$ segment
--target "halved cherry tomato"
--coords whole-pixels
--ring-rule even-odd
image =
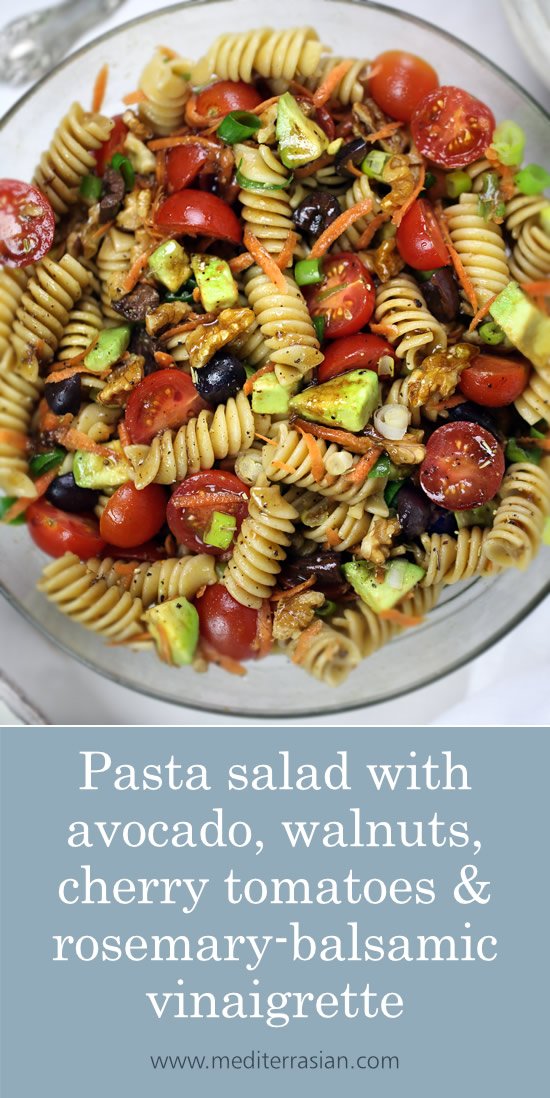
[[[199,115],[216,117],[237,110],[252,111],[262,103],[262,97],[255,87],[244,82],[236,82],[228,80],[224,80],[215,83],[202,90],[196,97],[196,109]]]
[[[133,482],[129,481],[118,488],[110,498],[102,513],[100,521],[100,532],[105,541],[122,548],[130,548],[141,545],[158,533],[165,520],[167,499],[165,490],[160,485],[151,484],[138,491]]]
[[[103,175],[108,164],[116,153],[123,151],[124,142],[128,133],[128,128],[124,122],[121,114],[113,116],[113,121],[114,125],[109,137],[100,147],[95,154],[98,175]]]
[[[333,341],[326,349],[324,360],[318,368],[317,377],[320,383],[345,372],[361,368],[377,371],[379,362],[382,357],[390,356],[395,363],[396,358],[395,351],[388,341],[376,335],[368,333],[359,333]]]
[[[430,270],[440,268],[450,263],[450,256],[431,204],[426,199],[417,199],[404,216],[397,230],[396,241],[399,252],[404,262],[416,270]]]
[[[324,338],[332,339],[353,334],[359,331],[371,318],[375,303],[375,291],[369,271],[353,253],[345,252],[325,257],[322,264],[323,276],[322,282],[303,290],[312,317],[324,317],[325,321]]]
[[[530,365],[527,361],[487,354],[479,354],[472,361],[466,370],[461,375],[459,383],[460,389],[468,399],[487,407],[502,407],[513,403],[526,388],[531,371]]]
[[[41,550],[53,557],[59,557],[69,551],[84,560],[101,553],[105,546],[105,540],[100,534],[98,524],[95,518],[86,515],[70,514],[59,509],[41,497],[27,508],[27,525],[32,538]]]
[[[416,146],[422,154],[443,168],[461,168],[482,156],[490,144],[495,126],[495,119],[490,109],[483,103],[462,89],[454,86],[443,86],[427,94],[415,109],[411,121],[411,130]]]
[[[49,250],[53,242],[55,230],[55,216],[51,205],[47,198],[36,188],[18,180],[2,179],[0,183],[0,263],[9,267],[25,267],[44,256]]]
[[[192,474],[179,484],[172,495],[167,508],[167,521],[171,531],[179,542],[193,551],[227,558],[231,555],[232,545],[226,550],[205,543],[202,538],[214,511],[235,515],[236,521],[235,538],[248,511],[249,488],[234,474],[220,469]]]
[[[258,611],[243,606],[234,599],[222,584],[208,585],[203,595],[195,603],[199,617],[200,636],[209,643],[222,655],[227,656],[239,661],[258,658],[257,640]]]
[[[501,484],[505,468],[504,456],[501,446],[490,432],[473,422],[458,421],[448,423],[434,431],[427,443],[425,458],[420,468],[420,483],[427,496],[438,505],[453,511],[467,510],[485,503],[494,498]]]
[[[194,181],[196,177],[208,161],[209,155],[207,148],[199,144],[195,145],[178,145],[168,152],[166,172],[170,192],[178,191],[186,187]]]
[[[148,444],[157,433],[168,428],[178,428],[208,406],[199,395],[189,376],[177,369],[169,367],[153,373],[143,379],[132,392],[126,406],[125,421],[132,442],[136,444]]]
[[[170,232],[193,236],[204,235],[238,244],[242,241],[242,226],[232,208],[220,198],[208,192],[184,189],[168,197],[162,204],[157,212],[155,220],[158,226]]]
[[[409,122],[412,114],[420,101],[439,84],[437,73],[426,61],[413,54],[398,50],[388,50],[377,56],[371,64],[368,76],[368,85],[371,96],[382,110],[396,120]]]

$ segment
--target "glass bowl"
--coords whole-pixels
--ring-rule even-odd
[[[215,713],[287,718],[333,713],[386,701],[433,681],[478,656],[522,620],[550,591],[550,554],[544,549],[527,572],[508,571],[489,583],[478,581],[446,589],[443,599],[421,627],[406,632],[359,667],[342,687],[330,690],[278,655],[248,666],[247,678],[236,678],[212,667],[206,675],[167,667],[150,654],[109,647],[93,634],[67,620],[35,591],[35,583],[46,560],[22,527],[1,529],[0,588],[10,602],[69,655],[116,682],[162,700]],[[548,146],[549,117],[520,87],[477,52],[426,22],[377,4],[347,0],[302,0],[298,8],[294,0],[279,0],[268,20],[255,0],[192,0],[131,21],[80,49],[28,92],[3,119],[3,175],[30,179],[36,163],[61,117],[75,97],[89,103],[95,75],[105,62],[110,66],[106,112],[121,110],[120,97],[135,88],[139,74],[156,44],[169,44],[188,57],[199,57],[222,30],[244,30],[268,22],[277,27],[312,24],[323,41],[342,55],[374,57],[380,50],[400,46],[426,57],[437,68],[442,83],[459,83],[488,103],[499,118],[513,118],[527,131],[527,161],[539,162]]]

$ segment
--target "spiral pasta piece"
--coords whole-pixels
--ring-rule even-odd
[[[348,106],[356,102],[361,102],[365,96],[365,84],[361,81],[366,79],[369,62],[365,59],[353,59],[351,66],[333,91],[331,98],[337,100],[344,106]],[[306,80],[305,85],[311,90],[315,90],[333,70],[337,65],[341,64],[344,58],[330,54],[323,57],[314,74]]]
[[[232,554],[223,577],[222,582],[234,599],[245,606],[259,610],[264,599],[269,598],[286,555],[298,514],[295,508],[283,498],[277,485],[255,486],[251,491],[247,517],[243,522]]]
[[[487,528],[474,527],[460,529],[456,537],[446,534],[424,534],[420,536],[421,547],[415,549],[416,562],[425,569],[426,574],[421,582],[422,587],[453,584],[480,575],[494,575],[499,569],[486,557],[485,547],[491,531]]]
[[[110,588],[104,579],[98,579],[92,570],[74,554],[66,553],[45,568],[38,583],[38,590],[64,614],[89,629],[114,641],[130,641],[133,637],[141,639],[144,627],[141,622],[143,611],[141,600],[115,586]]]
[[[314,632],[312,631],[307,639],[307,647],[300,643],[300,639],[291,642],[286,650],[294,662],[314,678],[330,687],[336,687],[342,684],[361,661],[361,654],[353,638],[346,635],[345,631],[336,629],[322,621]]]
[[[415,281],[409,275],[403,274],[389,280],[378,287],[376,295],[375,320],[377,324],[384,324],[387,328],[387,339],[395,346],[397,358],[404,359],[408,370],[415,368],[423,358],[437,350],[445,350],[447,346],[447,334],[443,325],[430,313],[423,296]]]
[[[8,347],[4,352],[0,360],[0,488],[9,495],[35,497],[36,489],[29,475],[26,441],[30,427],[33,410],[42,393],[43,385],[40,379],[33,381],[19,375],[14,369],[14,352]]]
[[[461,194],[458,203],[445,209],[445,214],[452,243],[472,284],[479,307],[486,303],[492,296],[501,292],[509,282],[510,276],[501,227],[491,220],[485,220],[478,210],[479,200],[477,195],[468,192]],[[466,300],[465,311],[472,313],[472,307]]]
[[[84,176],[95,170],[96,162],[93,153],[109,138],[113,125],[113,120],[95,112],[88,112],[76,101],[61,121],[48,148],[42,155],[32,181],[46,196],[51,204],[57,219],[63,216],[78,199],[80,184]]]
[[[111,438],[115,432],[116,425],[121,415],[121,410],[115,407],[104,406],[92,401],[83,405],[73,420],[71,426],[80,433],[88,436],[92,442],[101,443]]]
[[[140,599],[144,608],[178,597],[192,599],[202,587],[218,582],[214,558],[206,554],[197,554],[179,558],[169,558],[161,561],[149,562],[126,562],[121,566],[120,562],[108,557],[103,559],[93,558],[87,562],[87,566],[99,579],[104,580],[108,587],[116,586],[128,592],[134,597]]]
[[[204,410],[177,431],[167,430],[155,438],[149,446],[128,446],[125,451],[135,471],[135,485],[140,489],[151,483],[172,484],[183,479],[189,474],[212,468],[217,460],[222,460],[252,446],[255,432],[255,418],[248,399],[241,389],[236,398],[232,398],[224,405],[219,405],[214,413]]]
[[[96,263],[101,285],[101,299],[104,316],[120,321],[120,314],[111,308],[111,302],[124,295],[123,283],[130,266],[135,239],[134,235],[123,231],[113,226],[106,234],[98,253]]]
[[[533,367],[527,386],[515,403],[515,407],[526,422],[532,426],[542,419],[550,425],[550,360],[545,368]]]
[[[16,354],[16,369],[30,378],[37,377],[39,363],[51,361],[67,326],[70,311],[89,283],[90,275],[84,266],[69,254],[65,254],[58,263],[47,257],[37,264],[35,272],[21,298],[14,323],[11,344]]]
[[[236,162],[245,178],[258,185],[257,189],[252,186],[242,187],[239,196],[243,219],[268,253],[278,255],[284,246],[289,234],[294,228],[288,187],[289,176],[275,152],[265,145],[255,148],[239,144],[234,146]],[[270,191],[262,188],[273,187],[278,189]],[[290,256],[287,265],[293,263]]]
[[[315,330],[304,298],[292,277],[286,274],[287,290],[286,294],[275,286],[259,267],[254,266],[245,275],[245,285],[248,301],[257,319],[279,382],[284,385],[289,385],[308,374],[310,370],[323,360]]]
[[[190,94],[190,84],[189,79],[191,63],[180,57],[170,57],[161,47],[155,53],[142,72],[139,82],[139,88],[146,98],[139,105],[139,115],[158,135],[167,136],[180,128],[184,120],[185,106]]]
[[[197,63],[192,72],[192,81],[194,85],[205,83],[214,75],[221,79],[251,82],[255,73],[267,79],[283,79],[288,82],[298,77],[309,77],[317,71],[323,48],[316,33],[310,26],[280,31],[275,31],[269,28],[220,35],[215,41],[207,54]]]
[[[349,475],[332,475],[327,471],[326,476],[320,481],[315,480],[312,471],[311,455],[304,437],[295,430],[288,430],[285,425],[281,425],[282,429],[274,441],[265,445],[262,459],[265,473],[269,480],[308,489],[339,502],[350,504],[360,503],[379,492],[380,485],[376,478],[368,478],[359,486],[349,481]],[[325,466],[337,455],[347,453],[334,444],[328,445],[320,438],[317,445]],[[350,473],[359,459],[354,456],[349,467]]]
[[[255,318],[252,324],[247,331],[243,333],[231,343],[231,349],[238,357],[249,365],[258,369],[266,363],[269,358],[269,350],[267,347],[258,322]]]
[[[67,324],[60,342],[57,354],[57,358],[61,361],[73,358],[87,349],[95,339],[103,327],[103,319],[100,306],[90,294],[85,294],[70,312]]]
[[[546,280],[550,274],[550,236],[536,219],[524,222],[514,247],[510,261],[510,272],[513,278],[520,282],[541,281]]]
[[[356,177],[352,185],[339,199],[342,209],[346,210],[366,199],[372,198],[372,209],[370,213],[354,222],[338,240],[334,248],[339,251],[357,251],[360,238],[374,217],[380,210],[379,200],[372,190],[367,176],[363,175],[360,177]]]
[[[396,379],[390,386],[385,398],[385,403],[392,404],[397,404],[406,408],[410,411],[411,417],[411,426],[418,427],[421,421],[420,407],[411,408],[410,403],[409,389],[411,374],[405,377]]]
[[[521,194],[517,194],[506,203],[505,222],[506,229],[516,241],[519,236],[524,224],[538,218],[539,214],[550,205],[548,198],[544,195],[536,195],[530,196]]]
[[[358,602],[356,608],[346,609],[332,619],[331,625],[334,631],[348,640],[354,646],[356,662],[367,658],[403,631],[401,626],[378,615],[362,602]],[[416,617],[423,617],[435,606],[443,588],[436,586],[422,588],[417,586],[402,605],[407,614]]]
[[[524,570],[539,550],[545,518],[550,508],[550,476],[544,467],[520,462],[509,466],[501,486],[499,505],[495,514],[492,527],[485,542],[485,554],[488,559],[501,568],[515,567]]]
[[[23,294],[26,288],[30,276],[33,272],[34,268],[16,269],[5,268],[0,271],[0,355],[2,355],[9,344],[12,325]]]
[[[312,491],[292,488],[285,495],[285,500],[293,505],[298,512],[303,535],[307,540],[323,545],[328,544],[330,548],[338,552],[344,552],[358,545],[367,533],[372,520],[372,515],[366,511],[363,503],[352,505],[328,501]]]

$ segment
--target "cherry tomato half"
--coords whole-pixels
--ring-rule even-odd
[[[376,335],[368,333],[358,333],[334,341],[326,348],[324,360],[318,368],[317,377],[320,383],[327,381],[331,378],[348,371],[358,369],[368,369],[378,372],[378,365],[381,358],[390,356],[395,363],[396,357],[394,349],[388,341]]]
[[[156,214],[156,224],[170,233],[179,233],[192,236],[204,235],[238,244],[242,241],[242,227],[236,215],[230,206],[220,198],[208,192],[184,189],[168,197],[162,204]]]
[[[456,421],[444,425],[434,431],[427,443],[425,458],[420,468],[420,483],[425,493],[434,503],[453,511],[467,510],[485,503],[494,498],[501,484],[505,469],[504,454],[494,435],[476,423],[463,421]]]
[[[207,162],[209,157],[208,149],[203,146],[188,144],[174,147],[168,154],[166,172],[169,190],[173,192],[181,190],[191,184]]]
[[[430,270],[440,268],[450,263],[450,257],[434,211],[430,203],[424,199],[417,199],[404,216],[397,230],[396,239],[397,247],[403,260],[415,270]]]
[[[490,144],[495,126],[495,119],[490,109],[463,89],[453,86],[443,86],[427,94],[416,108],[411,118],[411,132],[416,145],[420,152],[439,166],[446,168],[459,168],[467,165],[483,155]]]
[[[262,97],[254,86],[240,81],[223,80],[215,83],[205,88],[197,95],[196,102],[197,113],[205,117],[209,116],[216,117],[223,115],[235,110],[253,111],[262,101]]]
[[[525,360],[511,359],[495,355],[479,354],[472,361],[466,370],[461,375],[459,383],[460,389],[468,399],[487,407],[502,407],[513,403],[521,394],[527,386],[531,370],[530,364]]]
[[[207,553],[214,556],[227,558],[231,555],[232,545],[226,550],[205,543],[202,538],[214,511],[235,515],[236,521],[235,538],[248,511],[249,488],[234,474],[220,469],[193,474],[180,483],[173,493],[167,507],[167,520],[171,531],[179,542],[193,551]]]
[[[37,546],[44,552],[53,557],[59,557],[69,551],[84,560],[101,553],[105,546],[105,540],[100,534],[97,521],[90,516],[84,515],[70,514],[59,509],[41,497],[27,508],[27,523],[30,534]]]
[[[422,99],[430,92],[437,88],[439,83],[437,73],[427,62],[413,54],[398,50],[389,50],[378,55],[371,64],[368,77],[368,85],[371,96],[382,110],[396,120],[409,122],[414,110]]]
[[[7,267],[25,267],[44,256],[49,250],[53,242],[55,230],[55,215],[47,198],[36,188],[18,180],[2,179],[0,183],[0,262]]]
[[[169,367],[155,372],[144,378],[131,393],[126,407],[125,422],[132,442],[136,444],[148,444],[157,433],[168,428],[178,428],[208,406],[199,395],[189,376],[177,369]]]
[[[375,291],[369,271],[353,253],[344,252],[334,255],[326,256],[322,263],[323,281],[303,290],[312,317],[322,316],[325,320],[324,338],[332,339],[353,334],[359,331],[371,318],[375,303]]]
[[[195,603],[199,617],[200,635],[222,655],[227,656],[239,661],[253,659],[258,657],[257,641],[258,611],[243,606],[234,599],[222,584],[208,585],[203,595]]]
[[[100,147],[95,154],[98,175],[103,175],[104,171],[114,155],[123,151],[124,142],[128,133],[128,128],[124,122],[121,114],[113,116],[112,120],[114,124],[109,137]]]
[[[139,491],[130,480],[118,488],[110,498],[103,511],[100,521],[100,532],[105,541],[122,548],[130,548],[141,545],[156,535],[165,521],[166,509],[166,494],[161,485],[151,484]]]

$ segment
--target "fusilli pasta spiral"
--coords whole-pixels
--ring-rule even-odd
[[[86,112],[80,104],[75,102],[59,124],[48,150],[42,154],[39,165],[32,181],[48,198],[59,220],[78,199],[80,183],[85,175],[94,171],[96,164],[93,154],[108,138],[113,126],[112,120],[94,112]]]
[[[103,313],[107,317],[120,321],[120,314],[111,308],[111,302],[123,296],[124,291],[122,284],[130,266],[135,239],[133,234],[122,231],[113,226],[106,234],[97,256],[97,268],[101,284],[101,297]]]
[[[14,355],[11,349],[7,347],[0,360],[0,488],[8,494],[33,498],[37,493],[29,474],[25,439],[28,434],[33,410],[42,392],[43,384],[39,379],[32,381],[17,374],[14,369]]]
[[[402,627],[381,617],[375,613],[363,602],[358,602],[356,608],[347,609],[333,619],[331,625],[335,631],[348,639],[355,646],[357,662],[368,657],[402,631]],[[408,615],[415,617],[423,617],[436,605],[441,593],[441,587],[433,586],[425,588],[416,587],[411,595],[402,606]]]
[[[295,508],[283,498],[277,485],[255,486],[251,491],[247,517],[243,522],[222,581],[234,599],[244,606],[259,609],[263,599],[269,598],[284,560],[298,514]]]
[[[104,442],[111,438],[115,432],[115,428],[121,414],[119,409],[98,404],[94,402],[90,402],[83,405],[70,425],[79,432],[88,436],[91,441],[98,443]]]
[[[380,207],[378,199],[373,193],[367,175],[355,178],[351,186],[339,200],[343,211],[370,197],[373,203],[371,213],[355,221],[338,240],[335,247],[340,251],[356,251],[360,238],[370,222],[379,211]]]
[[[300,639],[291,642],[287,650],[293,661],[314,678],[332,688],[341,685],[361,661],[360,652],[353,638],[347,636],[344,631],[338,630],[324,622],[318,622],[315,632],[311,631],[307,641],[307,648],[300,644]]]
[[[283,79],[288,82],[299,77],[309,77],[317,71],[323,48],[315,31],[309,27],[275,31],[270,28],[220,35],[206,55],[197,63],[192,72],[192,81],[194,85],[205,83],[214,75],[221,79],[251,82],[255,73],[267,79]]]
[[[281,425],[282,429],[275,440],[276,444],[268,443],[264,447],[262,459],[265,473],[270,481],[281,482],[301,488],[306,488],[332,499],[349,504],[360,503],[379,491],[380,484],[376,478],[368,478],[359,486],[350,481],[347,475],[334,476],[328,473],[320,482],[313,477],[311,455],[305,440],[297,431],[287,429],[285,425]],[[319,439],[317,444],[325,465],[337,454],[346,453],[333,444],[327,445],[323,440]],[[351,472],[359,459],[353,458],[350,467]]]
[[[157,135],[169,135],[181,127],[184,119],[185,105],[190,94],[190,63],[179,57],[170,57],[163,49],[158,49],[141,74],[139,88],[146,98],[139,106],[139,114],[151,127]]]
[[[132,637],[140,638],[143,631],[141,620],[144,609],[140,600],[127,591],[121,591],[117,586],[109,587],[104,579],[98,579],[92,570],[74,554],[68,553],[54,561],[44,569],[37,587],[62,613],[93,631],[101,634],[111,640],[122,641],[131,641]]]
[[[500,226],[491,220],[485,220],[479,212],[479,198],[470,192],[461,194],[458,203],[445,209],[445,214],[452,243],[458,254],[475,291],[478,307],[484,304],[494,295],[502,291],[508,283],[510,277],[503,236]],[[464,307],[466,311],[472,312],[472,306],[467,302]]]
[[[447,346],[447,334],[444,327],[429,311],[421,291],[410,276],[403,274],[389,280],[377,289],[376,298],[375,317],[376,323],[388,326],[387,337],[396,349],[397,357],[405,360],[407,368],[411,370],[427,355],[437,350],[445,350]]]
[[[338,552],[344,552],[359,544],[368,531],[372,516],[366,512],[364,503],[353,505],[328,501],[312,491],[292,488],[285,494],[285,500],[293,505],[298,512],[303,534],[306,539],[322,545],[329,544],[330,548]]]
[[[545,367],[533,367],[527,386],[515,402],[515,406],[520,414],[530,425],[534,425],[541,419],[550,424],[550,359]]]
[[[38,363],[51,361],[67,326],[70,312],[76,302],[82,295],[90,280],[90,274],[80,262],[66,253],[57,263],[47,256],[37,264],[35,272],[21,298],[13,326],[12,344],[16,357],[16,369],[33,379],[38,375]]]
[[[550,507],[550,477],[544,468],[528,463],[514,463],[507,470],[500,491],[500,502],[494,517],[493,526],[485,540],[485,556],[500,568],[516,567],[524,570],[536,554],[540,544],[545,517]]]
[[[332,93],[332,98],[337,100],[345,106],[362,101],[365,95],[365,85],[369,62],[364,59],[354,59],[352,64]],[[305,82],[307,87],[313,90],[322,82],[335,67],[341,63],[343,59],[341,56],[328,55],[323,57],[314,74]]]
[[[103,559],[93,558],[87,562],[87,566],[100,579],[104,580],[108,587],[116,586],[129,592],[133,597],[141,599],[144,608],[178,597],[193,598],[202,587],[218,582],[214,558],[206,554],[197,554],[179,558],[169,558],[161,561],[149,562],[129,562],[120,567],[120,563],[108,557]]]
[[[550,274],[550,237],[536,218],[524,222],[514,247],[510,261],[510,272],[513,278],[520,282],[527,282],[547,279]],[[549,202],[546,208],[550,208]]]
[[[254,266],[246,273],[245,284],[248,301],[257,319],[279,382],[284,385],[290,385],[297,379],[304,376],[323,359],[313,324],[304,298],[291,276],[286,274],[288,289],[286,293],[280,291],[258,267]]]
[[[9,344],[12,325],[23,294],[33,270],[28,267],[24,269],[13,269],[5,268],[0,271],[0,355],[2,355]]]
[[[284,185],[289,179],[288,171],[284,168],[275,152],[265,145],[256,148],[235,144],[236,165],[241,165],[242,174],[248,180],[260,185],[257,189],[252,186],[242,187],[239,195],[243,219],[269,254],[278,255],[286,242],[289,232],[293,230],[292,213],[288,191]],[[277,190],[269,191],[261,188],[267,185],[277,187]],[[289,257],[288,265],[292,264],[292,257]]]
[[[103,319],[100,306],[90,294],[85,294],[70,312],[67,325],[65,329],[59,345],[57,356],[60,361],[70,359],[87,349],[96,337],[103,327]]]
[[[421,583],[424,587],[453,584],[480,575],[492,575],[499,569],[485,557],[485,547],[491,530],[478,527],[460,529],[456,537],[446,534],[425,534],[420,537],[421,546],[414,550],[417,563],[426,570],[426,574]]]

